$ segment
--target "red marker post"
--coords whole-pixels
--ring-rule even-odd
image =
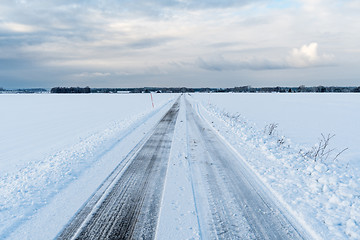
[[[154,107],[154,103],[152,93],[150,92],[151,99],[152,105],[153,109]]]

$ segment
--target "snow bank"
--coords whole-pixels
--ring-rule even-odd
[[[340,150],[347,147],[350,148],[341,155],[341,161],[352,166],[360,168],[360,149],[358,144],[360,143],[360,125],[358,122],[359,117],[360,94],[352,93],[265,93],[218,93],[214,94],[192,94],[195,98],[200,100],[204,105],[211,104],[215,105],[220,109],[230,113],[239,113],[255,124],[260,129],[271,123],[279,123],[278,131],[295,142],[305,146],[311,146],[318,141],[322,134],[333,134],[337,135],[331,141],[333,146]]]
[[[0,182],[0,239],[5,238],[13,232],[25,221],[29,219],[63,189],[80,176],[84,171],[95,163],[115,145],[124,138],[136,128],[158,112],[176,96],[172,95],[155,96],[157,107],[152,109],[149,95],[136,95],[16,95],[1,95],[1,107],[13,110],[8,115],[0,120],[2,134],[1,139],[2,143],[1,150],[2,154],[0,160],[1,169]],[[26,156],[17,158],[11,154],[18,149]],[[6,142],[7,137],[10,141]],[[14,141],[18,138],[18,142]]]
[[[230,144],[235,147],[236,151],[246,159],[248,164],[258,176],[269,188],[297,219],[301,223],[305,225],[314,238],[331,239],[360,239],[360,175],[358,170],[343,161],[337,160],[333,161],[331,156],[325,161],[315,161],[300,153],[310,147],[294,143],[289,139],[277,133],[270,135],[264,132],[264,128],[258,128],[254,123],[239,115],[221,110],[205,101],[199,111]]]

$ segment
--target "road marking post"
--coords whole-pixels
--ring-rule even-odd
[[[152,93],[150,92],[151,99],[152,105],[153,109],[154,107],[154,103]]]

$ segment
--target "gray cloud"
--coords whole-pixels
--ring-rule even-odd
[[[149,1],[145,0],[133,1],[129,1],[123,0],[119,1],[113,0],[109,0],[105,1],[91,1],[93,5],[103,8],[107,8],[108,6],[117,7],[117,10],[122,9],[126,9],[127,11],[132,10],[137,10],[147,12],[158,11],[159,9],[166,8],[193,9],[202,9],[221,8],[225,8],[243,6],[252,3],[257,2],[261,2],[264,0],[257,0],[253,1],[247,0],[225,0],[221,1],[213,0],[155,0]]]
[[[199,67],[206,70],[215,71],[234,71],[247,69],[252,70],[265,70],[288,69],[300,68],[319,67],[334,65],[334,56],[330,54],[326,54],[318,55],[318,43],[311,43],[298,48],[293,48],[286,57],[284,56],[276,60],[272,59],[260,58],[252,57],[245,60],[226,60],[224,57],[220,56],[210,59],[205,60],[201,57],[197,59],[196,64]]]
[[[219,42],[215,43],[209,44],[209,47],[218,48],[224,48],[237,46],[241,43],[237,42]]]
[[[138,16],[139,13],[149,16],[163,16],[163,12],[169,13],[169,10],[174,10],[178,9],[183,10],[214,9],[222,8],[239,7],[257,2],[261,2],[264,0],[257,0],[253,1],[247,0],[225,0],[221,1],[211,0],[141,0],[137,1],[119,0],[80,0],[75,2],[71,2],[58,0],[51,1],[41,0],[24,1],[2,0],[2,6],[4,14],[4,18],[15,18],[20,21],[26,23],[30,20],[30,22],[39,25],[43,25],[44,23],[55,22],[60,19],[64,22],[76,23],[84,14],[90,10],[95,10],[103,12],[109,15],[117,16],[121,15],[127,17],[134,15]],[[46,22],[42,21],[46,18]]]
[[[247,69],[250,70],[262,70],[283,69],[288,68],[290,67],[284,64],[284,63],[262,59],[263,60],[255,59],[250,59],[246,61],[230,61],[226,60],[223,58],[219,58],[215,60],[205,60],[201,58],[200,58],[196,61],[196,65],[203,69],[213,71],[235,71]]]
[[[349,22],[360,22],[359,5],[345,2],[341,5],[329,4],[325,1],[300,1],[295,3],[275,4],[271,1],[199,0],[141,0],[137,1],[119,0],[87,0],[71,1],[55,0],[51,1],[39,0],[1,0],[0,7],[0,86],[7,87],[34,83],[37,87],[42,82],[44,86],[78,83],[120,86],[133,83],[149,85],[147,75],[155,82],[158,76],[164,84],[168,78],[170,84],[180,84],[188,78],[188,84],[206,84],[205,80],[196,80],[206,77],[215,83],[215,78],[224,79],[218,86],[236,83],[236,73],[248,76],[249,81],[264,78],[263,82],[279,81],[277,75],[293,79],[292,74],[297,73],[299,77],[306,76],[309,80],[313,71],[322,79],[359,79],[353,81],[354,85],[360,85],[359,74],[360,51],[359,50],[360,34],[355,31]],[[274,70],[269,74],[264,74],[261,70]]]
[[[156,38],[147,38],[134,41],[128,44],[127,46],[131,48],[138,49],[150,48],[162,45],[166,43],[176,39],[177,38],[163,37],[158,37]]]

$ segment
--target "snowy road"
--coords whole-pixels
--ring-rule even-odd
[[[135,149],[136,154],[133,159],[129,159],[130,163],[126,166],[120,165],[79,212],[63,232],[59,235],[58,239],[127,239],[131,238],[140,239],[150,239],[154,238],[159,210],[159,206],[161,198],[174,128],[179,108],[179,99],[160,121],[147,141],[143,144],[139,150]]]
[[[191,173],[195,182],[195,198],[197,202],[201,236],[204,239],[302,239],[304,238],[296,228],[276,206],[259,185],[253,175],[229,148],[210,127],[194,110],[190,103],[186,100],[186,114],[188,130],[188,139]]]
[[[199,114],[189,96],[184,96],[177,101],[152,132],[148,134],[132,152],[113,172],[57,238],[62,239],[143,239],[164,238],[165,235],[155,233],[157,229],[165,227],[170,231],[174,227],[161,221],[160,217],[168,214],[162,206],[167,204],[167,197],[165,182],[175,191],[177,189],[192,188],[184,198],[193,199],[194,207],[192,213],[197,220],[195,226],[188,226],[195,231],[191,238],[206,239],[302,239],[306,238],[304,232],[288,213],[278,207],[278,206],[254,175]],[[187,179],[191,184],[181,186],[171,185],[168,166],[174,169],[175,164],[174,160],[170,159],[171,167],[169,161],[170,152],[173,146],[175,124],[181,125],[181,131],[186,131],[186,159],[188,166],[187,173],[183,167],[184,174],[176,177]],[[180,213],[171,217],[179,219],[185,215]],[[182,235],[178,235],[177,239],[182,239]],[[182,199],[177,199],[181,206]],[[186,225],[194,224],[188,221]],[[180,117],[179,111],[184,113]]]

